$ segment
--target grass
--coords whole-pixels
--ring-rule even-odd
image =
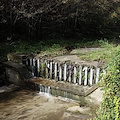
[[[111,59],[117,50],[118,50],[119,46],[120,45],[116,46],[113,44],[108,43],[108,41],[105,41],[101,40],[101,42],[100,40],[98,44],[101,45],[98,47],[103,48],[103,49],[98,50],[84,53],[80,53],[77,55],[81,58],[79,59],[90,61],[96,61],[104,63],[108,63]]]
[[[64,51],[66,46],[74,46],[74,48],[85,47],[95,46],[99,46],[98,41],[86,42],[83,40],[65,40],[61,39],[57,40],[50,39],[52,40],[44,40],[36,42],[32,41],[28,42],[24,41],[22,41],[16,45],[15,50],[16,53],[37,53],[42,51],[43,52],[50,53],[48,52],[53,53],[54,53],[58,51]]]
[[[36,42],[27,42],[23,41],[16,46],[15,51],[17,53],[40,53],[38,54],[43,55],[57,56],[61,55],[68,54],[67,50],[64,48],[67,46],[73,46],[75,48],[83,48],[88,47],[88,48],[92,47],[96,47],[103,48],[103,49],[95,51],[93,51],[86,53],[81,53],[77,55],[83,60],[93,61],[97,61],[105,63],[108,63],[109,61],[112,57],[115,52],[118,48],[119,47],[117,47],[106,39],[100,40],[89,41],[85,39],[83,40],[62,40],[64,39],[59,40],[55,40],[51,39],[53,40],[47,40]]]
[[[59,43],[58,41],[58,43],[54,43],[52,39],[51,44],[49,40],[46,41],[32,42],[27,42],[23,41],[17,45],[15,49],[14,49],[16,53],[21,53],[34,54],[38,54],[38,53],[42,55],[50,55],[54,56],[59,55],[63,55],[65,51],[63,43]]]
[[[105,62],[109,61],[109,60],[112,56],[116,50],[118,48],[114,46],[115,45],[109,43],[106,39],[102,40],[90,40],[86,39],[78,40],[65,40],[61,39],[57,40],[52,39],[50,40],[41,40],[36,42],[32,41],[19,41],[11,43],[6,43],[0,44],[0,51],[1,61],[7,60],[6,59],[6,54],[10,52],[20,53],[33,54],[37,54],[39,53],[41,55],[60,56],[58,55],[68,54],[68,51],[64,48],[67,46],[73,46],[75,48],[95,47],[105,48],[103,50],[88,52],[90,53],[81,53],[77,55],[83,60],[92,60]]]

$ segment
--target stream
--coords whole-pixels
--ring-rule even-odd
[[[1,88],[0,89],[0,120],[86,120],[95,116],[93,115],[91,116],[91,108],[90,110],[89,106],[84,106],[80,107],[80,103],[76,101],[68,99],[66,99],[62,97],[56,97],[51,95],[49,89],[50,91],[50,87],[46,88],[45,93],[41,91],[36,91],[24,89],[21,89],[21,88],[17,86],[12,85],[8,87],[5,86]]]

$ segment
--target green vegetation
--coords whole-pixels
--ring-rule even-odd
[[[53,40],[55,39],[51,39],[49,40],[35,41],[36,42],[32,41],[23,41],[8,43],[1,43],[0,46],[0,51],[1,61],[3,61],[7,60],[6,57],[7,53],[12,52],[18,53],[35,54],[45,55],[56,56],[65,54],[69,54],[70,50],[77,48],[91,48],[93,47],[104,48],[97,51],[93,51],[86,53],[82,53],[78,54],[79,57],[84,60],[94,60],[104,62],[108,62],[112,57],[115,52],[118,48],[119,46],[116,47],[115,45],[111,44],[111,42],[107,42],[109,41],[105,39],[101,40],[82,39],[78,40],[67,40],[59,39]],[[68,47],[69,49],[66,48]]]
[[[98,40],[98,44],[101,49],[102,47],[102,49],[94,51],[82,53],[80,53],[77,55],[81,58],[79,59],[93,61],[97,61],[105,63],[108,63],[119,48],[119,46],[116,47],[115,45],[107,43],[109,42],[107,41],[100,40],[99,42]]]
[[[62,39],[62,43],[61,40],[43,40],[45,41],[34,42],[30,41],[32,42],[25,42],[23,41],[18,44],[15,48],[16,49],[14,49],[16,53],[21,53],[34,54],[38,54],[38,53],[42,55],[54,55],[52,56],[57,55],[61,55],[63,54],[65,50],[64,48],[64,44],[66,44]]]
[[[119,46],[117,51],[113,58],[110,62],[108,66],[107,73],[103,79],[104,93],[104,99],[99,113],[97,117],[96,116],[96,120],[120,120],[120,46]]]
[[[114,47],[116,48],[110,48],[112,49],[106,48],[102,50],[94,51],[87,53],[83,53],[79,54],[80,58],[83,60],[97,61],[101,62],[105,63],[103,62],[108,63],[111,58],[112,58],[113,54],[115,54],[115,53],[118,48],[119,47]]]

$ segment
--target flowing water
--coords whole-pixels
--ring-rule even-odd
[[[40,86],[40,89],[39,94],[43,94],[47,96],[52,96],[50,95],[55,96],[60,98],[61,97],[63,99],[67,99],[72,101],[73,100],[78,101],[76,102],[81,102],[81,99],[84,97],[76,95],[69,92],[64,91],[59,89],[52,88],[49,86],[47,86],[40,84],[39,88]],[[86,104],[86,101],[82,101],[82,104]]]
[[[87,115],[85,110],[84,112],[82,109],[82,108],[88,110],[86,106],[82,107],[80,107],[80,103],[70,100],[52,96],[51,93],[55,93],[56,92],[58,95],[59,97],[59,94],[63,94],[66,98],[68,98],[69,94],[65,92],[61,93],[57,91],[54,91],[48,86],[49,87],[41,85],[40,86],[40,90],[39,92],[30,90],[22,89],[18,87],[15,89],[14,89],[0,93],[0,120],[88,120],[86,119],[94,117],[89,115],[89,114],[91,111],[92,110],[87,111]],[[85,113],[82,113],[83,112]]]

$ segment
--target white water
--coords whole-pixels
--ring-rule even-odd
[[[45,95],[46,97],[50,97],[51,93],[50,95],[50,86],[45,86],[41,84],[40,85],[40,89],[39,94],[41,95]]]

